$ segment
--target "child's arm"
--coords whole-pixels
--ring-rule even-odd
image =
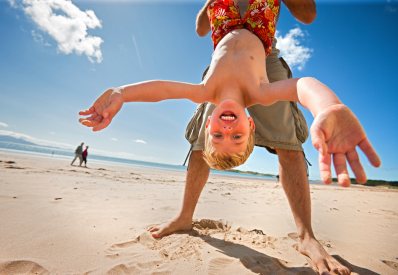
[[[319,157],[319,165],[322,181],[328,184],[332,182],[331,169],[331,156],[333,153],[333,161],[338,177],[338,182],[343,186],[350,186],[350,180],[346,164],[347,159],[353,171],[358,182],[362,183],[366,182],[367,178],[356,151],[358,145],[368,158],[373,166],[378,167],[381,165],[380,159],[367,138],[364,130],[358,120],[349,108],[343,105],[337,96],[325,85],[313,78],[302,78],[300,79],[290,79],[271,83],[263,83],[257,96],[257,100],[260,104],[269,105],[277,101],[296,101],[311,112],[315,118],[311,128],[311,137],[314,147],[320,152]]]
[[[260,92],[256,96],[255,100],[264,105],[270,105],[277,101],[295,101],[300,103],[305,108],[311,112],[315,118],[319,112],[332,105],[341,104],[342,103],[332,90],[314,78],[306,77],[304,78],[296,78],[279,81],[272,83],[263,83],[260,88]]]
[[[156,102],[168,99],[187,99],[200,104],[204,94],[202,90],[203,88],[202,84],[197,85],[193,84],[169,81],[163,81],[157,80],[155,81],[148,81],[124,86],[117,88],[113,88],[109,89],[100,96],[89,109],[79,112],[79,115],[91,115],[90,117],[78,119],[82,124],[89,127],[93,127],[93,131],[98,131],[103,129],[109,125],[113,118],[119,111],[125,102]]]

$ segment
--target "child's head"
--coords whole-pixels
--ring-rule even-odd
[[[208,118],[206,127],[204,159],[210,167],[219,170],[227,170],[243,164],[245,162],[252,152],[254,147],[254,134],[255,126],[252,118],[247,116],[245,108],[233,100],[229,99],[221,102],[214,110],[211,117]]]
[[[90,148],[88,147],[90,146],[86,146],[86,149]]]

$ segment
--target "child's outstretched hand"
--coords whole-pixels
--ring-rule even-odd
[[[347,159],[355,175],[357,182],[361,183],[365,183],[367,179],[365,172],[360,162],[356,148],[358,145],[365,154],[373,166],[378,167],[381,165],[380,159],[367,138],[364,130],[358,120],[349,108],[341,104],[326,108],[317,115],[311,127],[312,142],[314,146],[319,152],[319,164],[322,181],[327,184],[332,183],[331,166],[331,155],[333,155],[333,162],[338,177],[338,181],[341,186],[348,187],[351,182],[348,173],[346,162]]]
[[[101,130],[105,128],[109,125],[113,118],[119,111],[124,103],[120,90],[112,88],[109,89],[100,96],[88,110],[82,111],[79,112],[79,115],[85,115],[83,116],[91,115],[90,117],[84,118],[80,118],[79,121],[82,124],[88,127],[93,127],[93,131],[97,131]]]

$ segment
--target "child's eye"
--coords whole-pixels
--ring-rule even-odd
[[[214,134],[213,137],[216,138],[220,138],[223,136],[219,134]]]
[[[235,139],[240,139],[242,137],[240,135],[236,135],[232,137]]]

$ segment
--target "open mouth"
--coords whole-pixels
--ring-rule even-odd
[[[226,111],[221,114],[220,119],[227,122],[231,122],[235,120],[237,119],[235,118],[237,118],[235,114],[229,111]]]

